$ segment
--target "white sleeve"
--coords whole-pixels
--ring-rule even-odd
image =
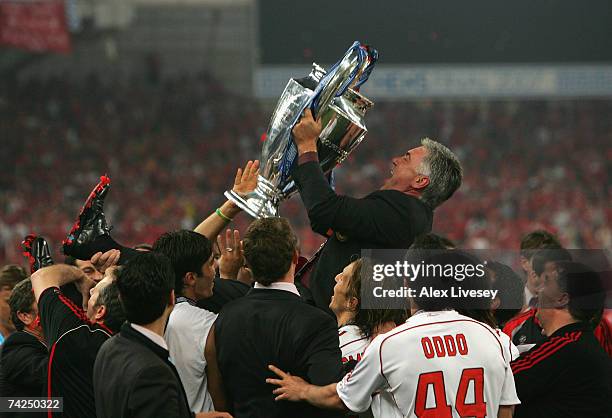
[[[354,412],[359,413],[366,411],[369,408],[372,401],[372,396],[375,392],[379,391],[387,386],[387,382],[381,373],[380,358],[379,354],[380,350],[380,344],[382,340],[382,335],[373,340],[364,353],[362,358],[357,364],[353,371],[347,374],[337,385],[336,390],[339,397],[347,408]]]
[[[517,395],[513,373],[509,362],[515,358],[515,354],[514,350],[518,351],[515,345],[510,342],[510,345],[505,345],[504,349],[505,361],[505,373],[499,405],[516,405],[521,403]]]

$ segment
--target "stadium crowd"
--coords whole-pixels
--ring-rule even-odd
[[[193,227],[201,216],[217,206],[237,163],[259,156],[261,135],[266,131],[269,113],[253,100],[231,94],[209,76],[173,79],[154,86],[138,81],[104,83],[92,77],[80,82],[64,78],[25,81],[3,80],[0,92],[0,131],[3,135],[0,163],[0,262],[19,262],[18,245],[24,235],[34,230],[48,237],[55,255],[59,255],[59,245],[78,203],[75,198],[102,174],[110,174],[117,202],[130,202],[130,206],[119,212],[114,202],[105,211],[120,240],[131,243],[152,242],[160,233],[176,226]],[[441,206],[433,228],[467,248],[514,248],[522,234],[540,227],[556,232],[567,248],[611,248],[612,242],[610,191],[612,126],[610,101],[572,101],[376,103],[367,115],[368,137],[336,173],[338,192],[359,196],[380,186],[389,169],[388,159],[399,152],[406,142],[416,144],[421,137],[430,136],[452,147],[464,164],[464,183],[450,205]],[[291,220],[300,237],[303,254],[309,256],[322,241],[308,229],[306,215],[296,197],[283,204],[281,212]]]
[[[448,104],[381,104],[370,120],[370,137],[338,172],[338,189],[331,188],[319,165],[316,144],[322,127],[307,110],[292,131],[299,155],[291,173],[301,197],[283,205],[283,217],[251,220],[220,193],[227,188],[242,196],[256,188],[259,162],[251,160],[241,169],[238,162],[257,155],[263,113],[255,103],[226,93],[213,79],[204,76],[148,86],[137,83],[106,85],[92,78],[80,86],[63,80],[6,84],[0,128],[9,133],[7,160],[15,170],[2,179],[2,235],[6,248],[19,240],[30,272],[12,263],[2,268],[0,279],[0,397],[45,396],[39,412],[51,418],[184,417],[206,418],[371,416],[376,417],[608,417],[612,409],[612,327],[605,313],[610,262],[595,267],[563,247],[604,247],[610,244],[608,196],[609,156],[602,151],[612,134],[611,121],[596,116],[612,106],[607,102]],[[444,266],[400,284],[408,291],[399,305],[367,306],[375,260],[360,254],[365,249],[411,248],[404,258],[415,265]],[[503,263],[482,261],[468,249],[490,247],[520,249],[520,275]],[[447,266],[454,272],[484,269],[480,279],[466,280],[446,273]],[[305,263],[301,255],[308,255],[325,239],[316,257]],[[84,193],[104,171],[97,184],[82,205]],[[57,398],[62,398],[63,412],[55,410]],[[453,297],[459,283],[465,296]],[[34,416],[23,410],[7,416]],[[424,136],[440,137],[447,146],[429,139]]]

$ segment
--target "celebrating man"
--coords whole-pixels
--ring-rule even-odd
[[[446,147],[427,138],[422,140],[422,146],[409,150],[403,155],[392,159],[391,175],[380,189],[361,199],[337,195],[329,185],[318,163],[317,150],[317,139],[321,132],[321,122],[314,120],[308,109],[293,130],[294,139],[298,149],[298,163],[292,174],[308,212],[312,230],[330,237],[323,248],[309,285],[316,305],[327,310],[333,292],[334,278],[351,260],[354,255],[367,248],[408,248],[416,236],[431,231],[434,209],[452,196],[461,184],[462,168],[455,155]]]

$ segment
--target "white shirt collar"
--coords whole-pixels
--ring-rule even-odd
[[[264,289],[281,290],[290,292],[300,297],[300,293],[294,283],[282,282],[275,282],[269,285],[270,286],[265,286],[257,282],[256,282],[254,286],[255,289]]]
[[[146,328],[136,324],[130,323],[131,327],[142,334],[153,342],[168,351],[168,347],[163,337],[150,330]]]

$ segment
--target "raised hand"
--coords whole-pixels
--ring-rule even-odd
[[[244,169],[238,167],[234,182],[233,191],[241,195],[245,195],[256,189],[259,171],[259,166],[260,164],[258,160],[253,161],[248,161]]]
[[[223,242],[221,235],[217,236],[217,242],[221,255],[219,259],[219,271],[221,278],[228,279],[237,279],[239,270],[244,264],[244,258],[242,244],[239,231],[235,230],[227,229],[225,235],[225,242]]]

